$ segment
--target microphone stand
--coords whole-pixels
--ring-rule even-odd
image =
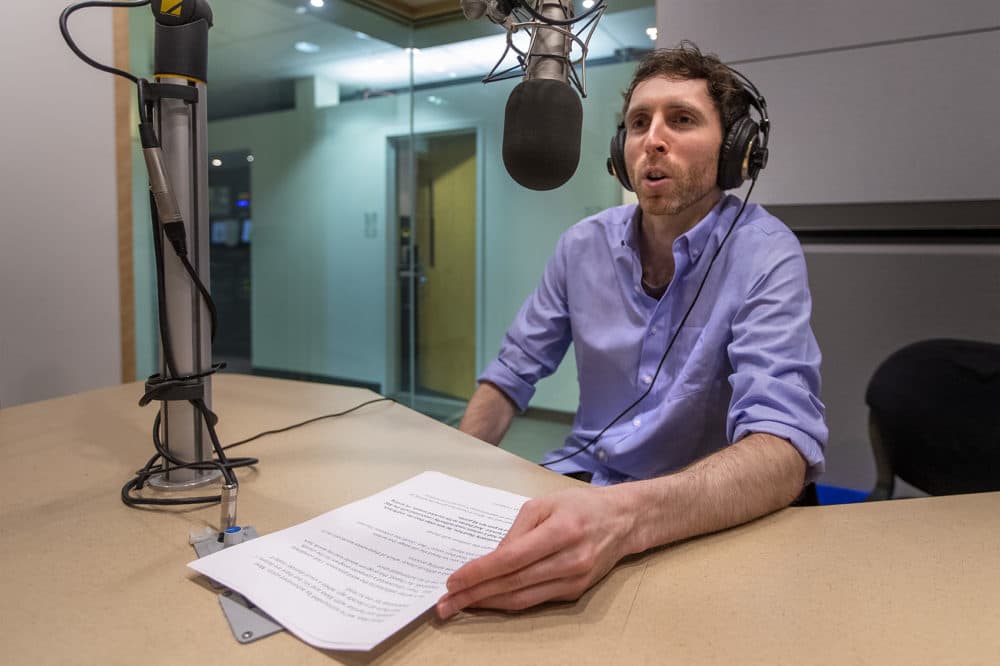
[[[160,325],[160,373],[147,381],[147,395],[161,402],[158,421],[162,429],[162,447],[180,461],[201,462],[212,458],[212,446],[206,420],[214,417],[211,413],[212,333],[213,317],[200,291],[209,280],[209,235],[206,90],[208,47],[208,32],[213,17],[206,1],[198,0],[194,14],[186,17],[160,12],[160,2],[150,3],[156,20],[154,43],[154,70],[156,83],[139,82],[144,119],[155,127],[155,135],[140,131],[154,202],[154,241],[161,280],[158,290]],[[149,485],[162,490],[185,490],[209,484],[221,476],[219,469],[178,467],[165,458],[162,473],[149,477]],[[161,252],[167,241],[175,252]],[[192,399],[200,400],[207,410],[197,408]]]
[[[209,235],[206,90],[209,29],[213,19],[207,0],[84,0],[62,10],[59,27],[69,48],[87,64],[135,83],[138,91],[139,136],[148,173],[156,266],[161,372],[148,378],[139,406],[158,400],[161,407],[154,421],[153,438],[156,455],[122,488],[121,499],[128,506],[167,506],[221,503],[219,531],[209,528],[189,537],[199,557],[257,536],[253,526],[239,526],[236,521],[237,480],[233,468],[257,464],[257,458],[227,458],[214,430],[218,419],[211,409],[211,375],[223,365],[213,365],[211,344],[215,333],[217,313],[206,284],[209,279]],[[91,59],[76,44],[67,28],[70,14],[87,7],[137,7],[149,5],[156,21],[154,44],[154,83]],[[247,643],[283,629],[245,599],[225,589],[218,598],[237,641]],[[167,498],[134,496],[146,483],[163,491],[187,490],[210,483],[222,477],[222,488],[219,496]],[[173,253],[163,251],[169,243]]]

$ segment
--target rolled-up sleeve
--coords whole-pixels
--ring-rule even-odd
[[[825,464],[824,451],[828,435],[824,417],[824,407],[819,398],[821,354],[810,326],[811,302],[804,258],[796,239],[784,237],[772,245],[768,271],[757,278],[735,315],[732,326],[733,339],[727,350],[733,371],[729,379],[732,389],[732,398],[727,418],[727,435],[733,443],[752,433],[767,433],[789,440],[808,464],[807,481],[813,481],[822,474]]]
[[[565,355],[572,338],[565,284],[566,276],[566,235],[559,239],[555,252],[547,264],[540,283],[523,304],[505,335],[497,358],[489,364],[477,381],[492,383],[504,392],[523,412],[534,394],[536,382],[555,371]]]

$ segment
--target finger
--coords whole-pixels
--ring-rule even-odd
[[[481,604],[482,600],[512,593],[548,582],[588,574],[591,568],[581,565],[582,560],[571,550],[561,550],[548,557],[536,562],[529,566],[509,574],[488,579],[465,589],[449,593],[439,609],[443,612]]]
[[[451,594],[474,586],[484,581],[507,575],[525,568],[559,551],[569,543],[565,533],[543,522],[528,532],[518,535],[496,550],[484,556],[467,563],[452,574],[447,581],[447,588]]]
[[[551,508],[548,503],[543,500],[531,500],[523,504],[514,521],[504,537],[499,542],[498,547],[503,546],[512,539],[526,533],[540,524],[551,512]]]
[[[482,599],[475,603],[473,607],[514,611],[526,609],[548,601],[576,601],[587,588],[585,577],[578,576],[552,580],[506,593]]]

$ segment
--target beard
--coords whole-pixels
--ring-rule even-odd
[[[712,158],[691,166],[685,170],[673,174],[671,187],[666,192],[647,192],[641,182],[636,192],[644,212],[651,215],[665,215],[674,216],[686,210],[703,199],[707,195],[714,190],[716,174],[713,168],[717,163],[717,155]]]

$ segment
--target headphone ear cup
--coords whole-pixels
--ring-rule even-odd
[[[629,191],[634,191],[628,175],[624,153],[624,149],[626,136],[626,129],[623,122],[618,127],[611,140],[609,150],[610,155],[607,161],[607,165],[609,173],[616,176],[623,187]]]
[[[759,125],[748,116],[743,116],[732,125],[723,142],[720,151],[717,179],[717,184],[723,191],[739,187],[745,179],[744,170],[744,163],[748,163],[748,172],[750,169],[750,152],[755,144],[759,131]]]

